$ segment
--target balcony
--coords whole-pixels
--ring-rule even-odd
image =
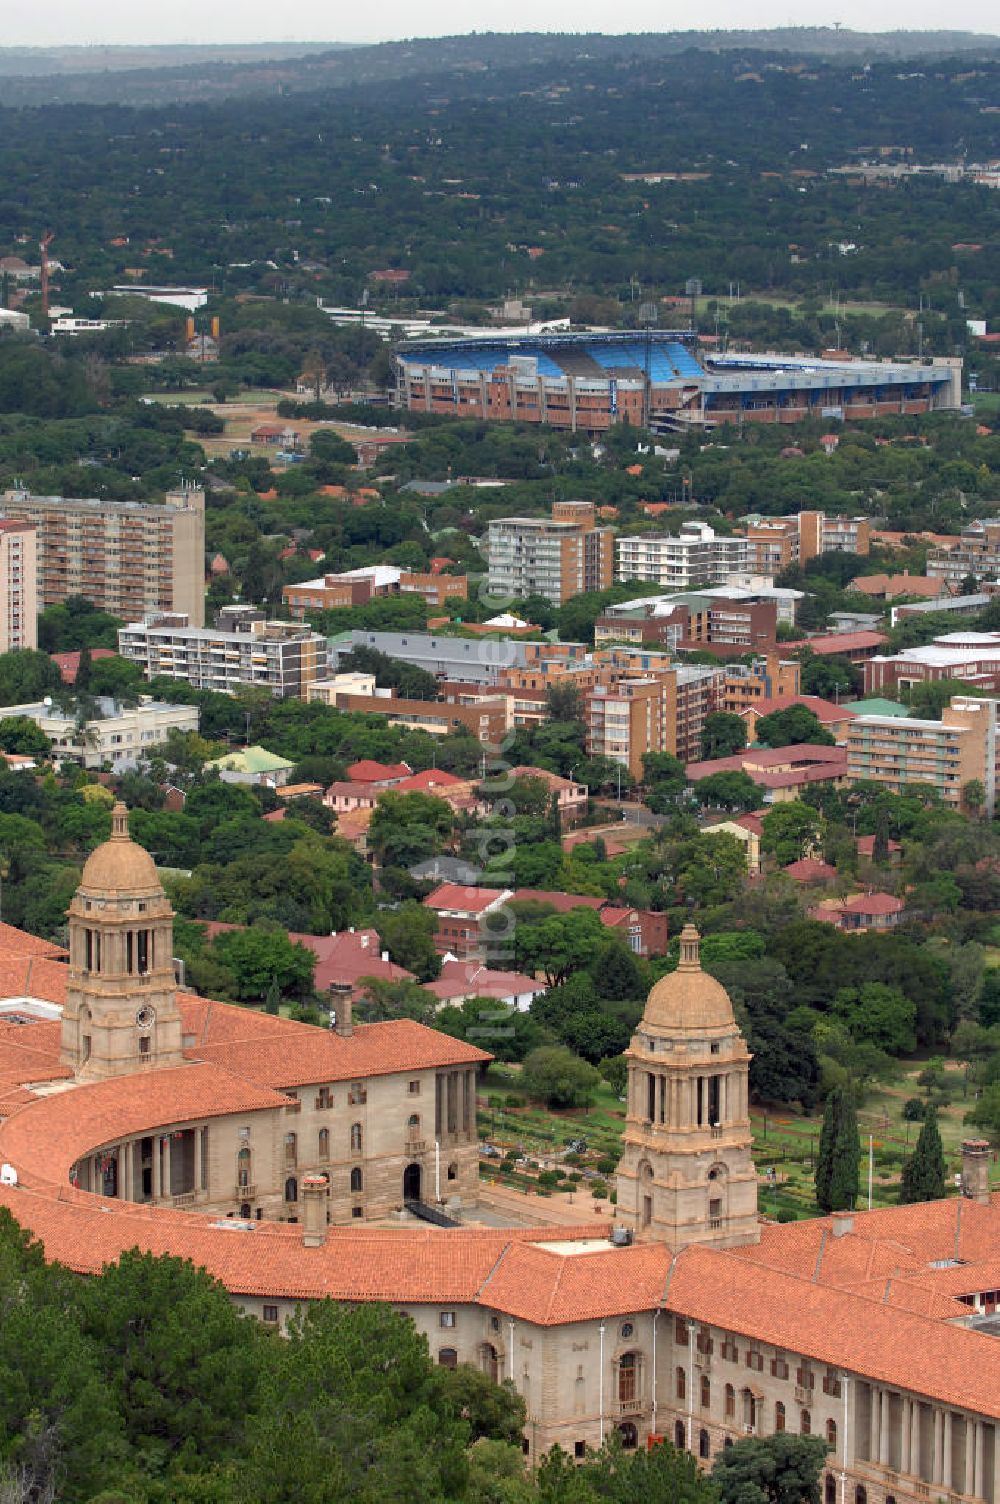
[[[640,1399],[619,1400],[618,1410],[620,1415],[636,1415],[641,1414],[644,1408],[644,1402]]]
[[[419,1154],[424,1152],[427,1147],[427,1141],[423,1139],[407,1138],[404,1146],[407,1153],[412,1154]]]
[[[238,1184],[235,1189],[235,1199],[242,1201],[246,1201],[255,1199],[257,1194],[257,1187],[253,1184],[240,1185]]]

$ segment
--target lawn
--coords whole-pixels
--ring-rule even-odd
[[[620,1157],[625,1108],[605,1083],[600,1084],[590,1107],[555,1111],[527,1100],[519,1083],[517,1067],[497,1064],[490,1068],[481,1098],[487,1104],[479,1115],[479,1136],[499,1148],[500,1156],[482,1161],[482,1174],[523,1189],[533,1188],[538,1170],[555,1167],[583,1175],[588,1181],[599,1174],[598,1164]],[[760,1176],[760,1205],[767,1215],[815,1216],[813,1174],[822,1116],[800,1116],[789,1111],[754,1109],[752,1114],[753,1152]],[[871,1138],[873,1168],[872,1205],[896,1204],[903,1161],[914,1145],[920,1125],[903,1120],[903,1106],[909,1098],[921,1094],[916,1078],[924,1066],[920,1062],[909,1065],[897,1081],[880,1085],[869,1094],[858,1116],[863,1150],[860,1205],[867,1205],[868,1147]],[[959,1171],[959,1143],[967,1133],[962,1120],[969,1103],[961,1096],[962,1068],[948,1065],[955,1078],[956,1101],[941,1110],[939,1120],[949,1177]],[[587,1140],[587,1152],[565,1160],[567,1142],[580,1138]],[[990,1175],[995,1186],[1000,1185],[1000,1169],[995,1164]],[[513,1165],[513,1154],[527,1158],[528,1165]]]

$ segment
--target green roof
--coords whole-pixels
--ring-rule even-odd
[[[259,745],[230,753],[207,764],[208,768],[252,774],[259,774],[293,769],[295,763],[272,753]]]
[[[909,708],[895,701],[877,697],[842,704],[840,708],[847,710],[856,715],[875,715],[905,717],[909,715]]]

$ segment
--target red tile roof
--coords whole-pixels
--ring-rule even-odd
[[[68,953],[64,947],[6,923],[0,922],[0,954],[11,953],[56,958],[66,957]]]
[[[445,883],[439,886],[423,900],[425,906],[436,911],[446,910],[479,915],[505,897],[509,890]]]
[[[392,791],[402,793],[422,792],[432,794],[443,793],[456,787],[463,787],[469,782],[445,770],[428,769],[403,778],[393,786]]]
[[[873,859],[875,839],[874,835],[856,837],[856,848],[859,855]],[[890,839],[887,843],[889,853],[901,851],[902,847],[900,843]]]
[[[812,711],[823,725],[852,719],[855,713],[817,696],[807,695],[785,695],[769,697],[752,703],[744,708],[742,714],[751,709],[758,716],[768,715],[798,706],[802,706]]]
[[[404,762],[391,765],[386,765],[370,759],[363,759],[350,766],[347,770],[347,778],[354,783],[377,783],[397,780],[407,777],[412,773],[412,769]]]
[[[814,858],[803,858],[784,867],[783,872],[795,881],[806,883],[833,879],[837,877],[837,869],[824,861]]]
[[[810,638],[800,645],[820,656],[844,654],[878,648],[886,643],[887,639],[885,634],[875,631],[859,631],[843,633],[821,634]]]

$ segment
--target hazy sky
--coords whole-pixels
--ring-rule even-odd
[[[303,0],[282,10],[267,0],[173,0],[165,5],[137,0],[0,0],[0,45],[29,45],[300,40],[315,41],[378,41],[410,35],[429,36],[479,30],[632,31],[701,27],[744,27],[751,23],[751,12],[737,0],[703,0],[694,19],[686,6],[667,7],[652,0],[634,0],[624,15],[595,0],[547,0],[541,7],[531,0],[509,0],[500,13],[486,13],[445,0],[427,0],[416,6],[385,0],[379,7]],[[769,26],[841,23],[858,29],[951,28],[996,33],[999,28],[996,0],[958,0],[944,8],[930,0],[882,0],[877,8],[868,0],[826,0],[796,7],[787,0],[761,0],[752,13],[752,24]]]

